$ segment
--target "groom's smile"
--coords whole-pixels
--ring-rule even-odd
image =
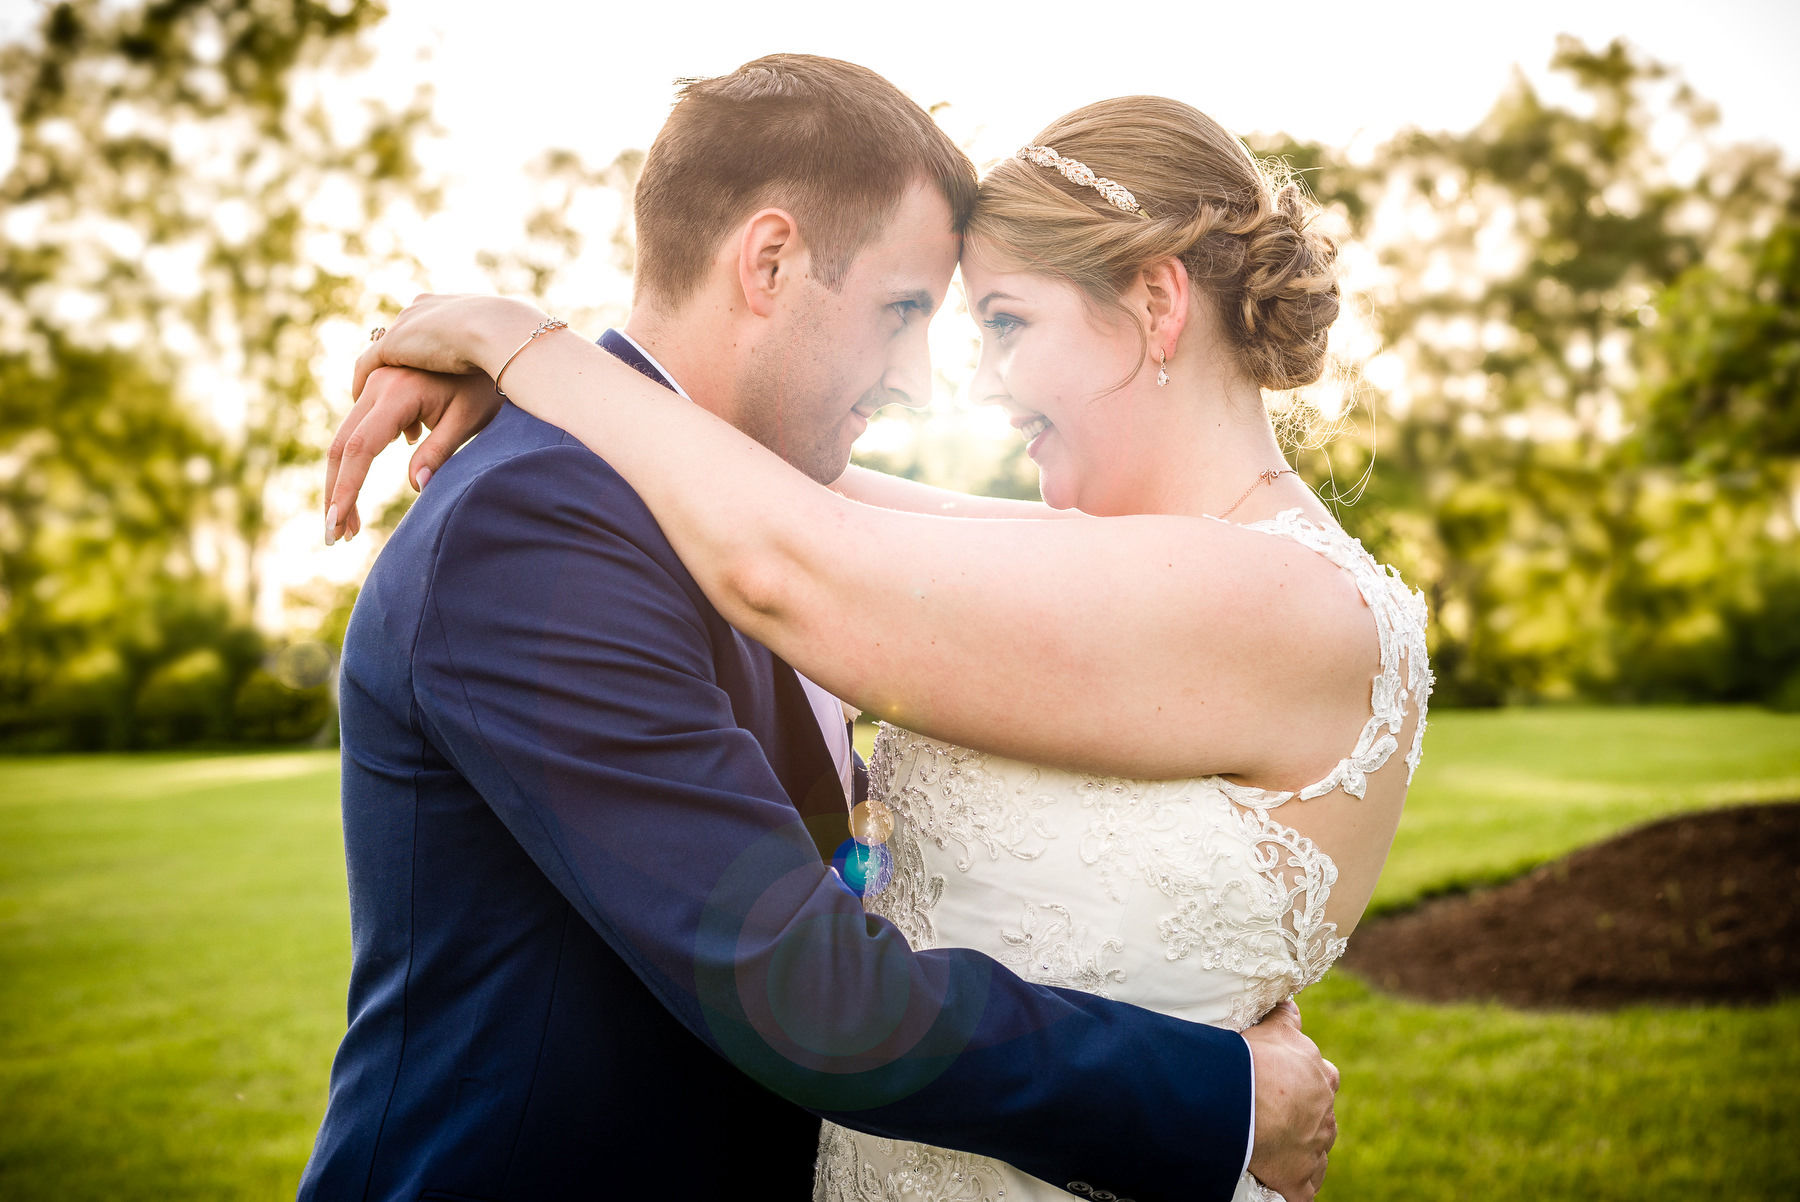
[[[931,395],[931,370],[927,334],[930,318],[942,302],[960,250],[949,207],[938,187],[922,180],[906,193],[881,228],[858,252],[835,290],[808,275],[793,292],[791,316],[780,324],[786,341],[774,379],[763,378],[773,394],[759,400],[772,411],[772,438],[752,433],[801,471],[823,483],[836,479],[848,464],[852,446],[876,411],[887,404],[925,405]]]

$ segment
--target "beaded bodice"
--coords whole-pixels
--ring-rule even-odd
[[[1340,790],[1356,798],[1394,753],[1411,709],[1420,717],[1404,760],[1409,774],[1417,765],[1431,678],[1426,658],[1424,602],[1341,530],[1312,523],[1293,510],[1249,527],[1301,542],[1351,574],[1375,618],[1381,652],[1368,720],[1354,746],[1324,779],[1294,793],[1257,789],[1216,778],[1158,781],[1091,776],[984,754],[884,724],[870,762],[870,795],[892,811],[892,879],[866,899],[867,909],[893,922],[915,948],[962,945],[984,951],[1028,980],[1112,997],[1182,1017],[1241,1030],[1324,974],[1345,948],[1325,910],[1338,867],[1315,843],[1279,820],[1280,806]],[[1065,1195],[1001,1163],[961,1153],[861,1135],[827,1123],[814,1198],[831,1202],[937,1198],[973,1200]],[[1253,1199],[1259,1187],[1247,1176],[1239,1196]]]

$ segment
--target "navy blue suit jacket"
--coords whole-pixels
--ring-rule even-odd
[[[1239,1036],[1076,992],[1027,984],[984,956],[960,948],[915,952],[823,864],[804,815],[844,817],[841,788],[794,673],[722,619],[686,572],[640,499],[602,460],[563,432],[510,407],[439,473],[385,546],[356,603],[342,667],[343,800],[353,951],[347,1030],[332,1068],[329,1105],[299,1189],[301,1199],[539,1200],[643,1194],[661,1197],[808,1196],[819,1115],[869,1132],[991,1154],[1060,1185],[1078,1180],[1132,1198],[1228,1199],[1240,1170],[1249,1124],[1249,1053]]]

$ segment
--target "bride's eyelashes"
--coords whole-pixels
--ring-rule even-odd
[[[1006,314],[996,314],[982,321],[983,327],[993,332],[996,340],[1004,342],[1016,330],[1023,327],[1024,323],[1018,319]]]

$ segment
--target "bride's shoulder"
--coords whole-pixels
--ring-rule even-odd
[[[1298,507],[1289,507],[1269,517],[1245,524],[1245,529],[1291,540],[1311,550],[1355,579],[1366,600],[1368,592],[1391,593],[1397,589],[1423,604],[1423,595],[1410,587],[1396,568],[1379,560],[1355,536],[1324,512],[1309,513]]]

